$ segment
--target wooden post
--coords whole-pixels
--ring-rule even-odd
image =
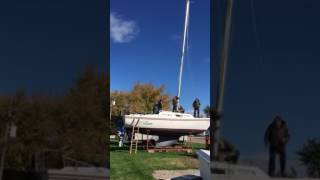
[[[149,150],[149,134],[150,130],[147,130],[147,150]]]

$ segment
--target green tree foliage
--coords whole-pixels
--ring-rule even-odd
[[[14,121],[18,127],[17,138],[13,141],[9,143],[8,148],[6,166],[8,168],[13,168],[19,170],[27,170],[33,167],[33,158],[35,153],[47,149],[54,149],[59,151],[65,156],[92,164],[101,165],[107,165],[108,160],[107,151],[107,124],[107,101],[106,97],[107,87],[107,76],[103,73],[97,73],[92,67],[88,67],[77,77],[73,86],[64,95],[58,96],[40,96],[40,95],[28,97],[21,89],[13,96],[4,96],[0,97],[0,127],[1,138],[3,136],[6,125],[9,121]]]
[[[111,93],[111,100],[115,100],[116,103],[115,106],[112,106],[112,115],[110,129],[111,133],[116,133],[116,120],[118,116],[122,116],[126,114],[135,113],[140,113],[144,114],[151,113],[154,105],[156,103],[161,99],[163,103],[163,110],[170,110],[171,97],[165,92],[165,88],[163,85],[159,87],[155,87],[154,85],[150,84],[145,84],[137,83],[130,92],[125,92],[115,91]]]
[[[320,176],[320,140],[314,139],[310,139],[304,144],[303,148],[299,151],[298,150],[298,154],[300,157],[300,161],[307,167],[307,171],[308,175],[315,178],[319,178]]]
[[[113,99],[116,101],[116,105],[112,107],[112,114],[114,115],[134,113],[152,113],[153,105],[159,101],[161,98],[163,102],[163,110],[169,110],[170,108],[170,104],[171,100],[170,96],[166,93],[165,92],[165,88],[164,86],[156,87],[154,85],[150,84],[143,84],[137,83],[130,92],[122,92],[116,91],[111,93],[111,99]]]
[[[67,152],[72,154],[80,160],[88,161],[90,158],[86,158],[86,154],[104,154],[107,148],[106,139],[107,123],[106,125],[107,118],[106,113],[107,109],[106,102],[106,75],[96,73],[93,68],[88,68],[76,81],[75,86],[70,91],[64,99],[64,105],[65,110],[63,120],[65,122],[60,124],[64,130],[62,134],[64,145]]]

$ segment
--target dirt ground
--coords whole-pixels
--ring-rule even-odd
[[[172,178],[187,175],[193,175],[200,176],[200,173],[198,169],[191,169],[187,170],[160,170],[154,171],[153,176],[156,180],[168,180]]]
[[[192,143],[196,143],[205,144],[205,137],[201,136],[193,136],[195,137],[191,137],[191,141]]]

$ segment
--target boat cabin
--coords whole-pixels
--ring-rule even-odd
[[[193,118],[193,116],[189,114],[176,112],[166,111],[160,111],[159,114],[159,116],[163,117],[172,118],[174,117],[179,118]]]

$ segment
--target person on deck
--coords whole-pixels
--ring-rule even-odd
[[[162,100],[161,98],[158,102],[157,107],[158,105],[158,112],[162,110],[163,102],[162,104]]]
[[[219,141],[218,150],[218,155],[217,160],[221,161],[228,162],[235,164],[237,164],[239,159],[240,154],[238,150],[228,141],[226,139],[222,139]]]
[[[159,110],[158,109],[158,104],[156,102],[153,106],[153,114],[158,114]]]
[[[177,106],[178,104],[179,97],[177,96],[175,96],[172,101],[173,109],[172,111],[175,112],[177,112],[178,108]]]
[[[199,117],[199,111],[200,107],[201,103],[200,105],[200,100],[197,98],[196,98],[193,103],[194,113],[194,117]]]
[[[180,113],[184,113],[185,111],[185,109],[180,105],[178,110]]]
[[[289,132],[285,122],[280,116],[276,116],[273,121],[268,127],[265,133],[264,141],[266,146],[269,147],[269,167],[268,172],[269,176],[274,176],[275,168],[275,163],[276,155],[279,154],[280,158],[280,172],[282,177],[285,177],[286,159],[286,144],[288,143],[289,139]]]

